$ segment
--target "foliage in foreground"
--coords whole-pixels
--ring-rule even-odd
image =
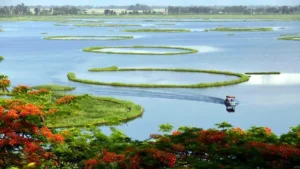
[[[177,130],[169,134],[173,127],[169,124],[160,125],[160,130],[164,134],[151,134],[149,139],[142,141],[132,140],[121,132],[113,128],[111,135],[106,135],[97,128],[92,126],[82,129],[76,128],[60,130],[60,134],[48,134],[52,131],[46,130],[45,134],[52,136],[48,139],[48,146],[44,147],[42,152],[47,152],[51,158],[45,158],[41,161],[30,160],[25,158],[27,154],[21,152],[12,156],[5,155],[0,157],[10,160],[13,158],[23,159],[20,164],[33,164],[39,166],[56,168],[117,169],[132,169],[173,168],[221,169],[271,169],[295,169],[300,166],[300,125],[292,128],[289,132],[280,136],[275,135],[269,127],[258,127],[254,126],[245,131],[240,128],[234,128],[229,124],[225,122],[220,124],[216,124],[216,128],[207,129],[188,127],[181,127]],[[16,116],[16,115],[0,114],[0,120],[3,125],[3,118]],[[10,163],[6,166],[22,166],[17,163]],[[33,125],[41,121],[38,120],[29,122]],[[0,148],[0,154],[6,151]],[[17,131],[20,129],[14,128],[10,128]],[[57,139],[51,139],[51,137],[57,137]],[[4,138],[0,138],[2,144]],[[22,126],[24,129],[28,126]],[[43,136],[40,139],[44,141]]]
[[[258,168],[265,169],[273,168],[280,169],[291,169],[300,166],[300,126],[295,127],[289,132],[279,137],[272,133],[271,129],[266,127],[252,127],[245,131],[240,128],[232,128],[230,124],[225,122],[216,125],[219,127],[206,130],[199,128],[182,127],[170,134],[152,134],[149,139],[142,142],[134,142],[130,145],[125,146],[117,150],[108,148],[100,150],[100,153],[93,158],[84,162],[86,168],[92,169],[95,168],[111,168],[126,168],[135,169],[142,168],[146,169],[157,168],[181,168],[214,169],[221,168],[254,169]],[[169,125],[160,127],[165,131],[170,130]]]
[[[42,121],[43,117],[46,113],[42,106],[38,106],[34,104],[28,103],[18,100],[7,100],[2,102],[0,108],[0,168],[7,168],[11,166],[22,166],[29,163],[33,163],[40,166],[52,164],[53,156],[49,149],[45,149],[45,146],[54,143],[57,145],[61,144],[64,140],[63,136],[59,134],[55,134],[46,127]]]
[[[107,97],[98,97],[86,95],[80,95],[76,96],[70,95],[62,95],[55,93],[47,89],[42,88],[37,90],[33,90],[28,86],[16,86],[12,91],[13,96],[12,99],[22,100],[27,103],[34,103],[38,105],[42,106],[48,109],[51,113],[47,114],[44,120],[47,126],[52,128],[59,127],[74,127],[90,125],[103,124],[112,124],[129,121],[138,117],[142,115],[143,111],[142,107],[133,103],[129,101],[125,101]]]
[[[53,130],[48,129],[45,125],[48,117],[62,112],[56,109],[60,106],[73,105],[76,107],[74,100],[79,96],[64,96],[54,100],[57,107],[53,107],[51,93],[51,91],[44,89],[36,90],[32,90],[27,86],[17,86],[13,91],[15,99],[11,100],[0,100],[0,167],[2,168],[30,166],[44,168],[83,168],[92,169],[96,168],[111,169],[129,169],[176,168],[182,168],[213,169],[220,168],[229,169],[233,168],[242,169],[267,169],[271,168],[278,169],[292,169],[300,166],[300,125],[292,128],[288,133],[277,136],[268,127],[258,127],[254,126],[247,130],[243,130],[240,128],[234,128],[229,124],[225,122],[215,125],[218,127],[206,130],[200,128],[182,127],[168,135],[173,128],[170,124],[164,124],[160,126],[160,130],[164,134],[152,134],[149,139],[142,141],[132,140],[121,132],[111,127],[112,134],[108,136],[103,133],[96,127],[91,126],[80,129],[80,128]],[[72,108],[68,112],[76,115],[76,110]],[[83,109],[88,110],[88,106]],[[54,118],[52,122],[57,122]]]

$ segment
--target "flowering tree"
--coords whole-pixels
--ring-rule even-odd
[[[41,121],[40,116],[44,114],[41,106],[33,105],[35,104],[26,103],[20,100],[6,100],[0,107],[0,168],[7,168],[11,166],[20,166],[31,163],[37,166],[42,164],[46,161],[52,158],[52,153],[46,150],[45,146],[49,143],[54,143],[58,144],[63,142],[64,140],[63,136],[59,134],[55,134],[50,131]]]
[[[10,87],[11,82],[10,81],[7,76],[4,75],[0,75],[0,90],[1,88],[3,92],[9,92],[8,87]]]
[[[253,127],[245,131],[240,128],[234,128],[224,123],[216,125],[221,129],[211,129],[205,130],[197,128],[189,128],[185,127],[178,131],[174,131],[171,135],[163,134],[165,135],[155,134],[151,135],[152,141],[146,141],[141,144],[136,144],[127,146],[125,151],[117,153],[114,151],[104,150],[92,159],[85,161],[85,167],[89,169],[105,167],[113,164],[117,168],[126,168],[135,169],[142,168],[146,169],[155,168],[201,168],[206,169],[229,168],[253,169],[260,168],[293,169],[300,165],[300,145],[299,143],[300,137],[298,128],[293,128],[292,134],[297,133],[293,141],[298,140],[297,144],[288,144],[281,142],[279,138],[273,134],[270,128],[264,127]],[[161,126],[166,129],[165,125]]]

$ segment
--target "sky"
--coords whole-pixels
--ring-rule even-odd
[[[10,5],[14,5],[18,4],[23,3],[26,5],[88,5],[99,6],[116,5],[120,6],[121,5],[130,5],[140,3],[140,4],[153,5],[162,5],[166,6],[171,5],[175,6],[178,5],[184,5],[188,6],[193,5],[210,5],[208,6],[217,5],[221,6],[226,5],[300,5],[300,0],[160,0],[162,1],[156,0],[0,0],[0,6]]]

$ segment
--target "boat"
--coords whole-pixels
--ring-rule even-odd
[[[236,103],[235,96],[226,96],[226,99],[224,101],[225,107],[226,105],[226,110],[229,112],[235,112]]]

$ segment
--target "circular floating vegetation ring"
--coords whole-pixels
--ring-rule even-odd
[[[72,81],[81,83],[99,85],[103,85],[119,87],[129,87],[150,88],[199,88],[218,87],[232,85],[248,81],[249,80],[249,76],[239,73],[230,72],[214,70],[210,70],[190,69],[184,69],[176,68],[178,69],[156,68],[119,68],[115,66],[111,66],[113,67],[103,68],[93,68],[88,70],[91,72],[95,72],[116,71],[162,71],[181,72],[202,73],[218,74],[238,77],[238,79],[234,80],[225,81],[208,83],[188,84],[189,85],[167,84],[136,84],[117,82],[105,82],[89,80],[77,78],[75,73],[71,72],[67,75],[68,79]]]
[[[124,32],[151,32],[166,33],[178,33],[183,32],[181,33],[186,32],[191,32],[191,30],[187,29],[129,29],[125,30],[121,30]]]
[[[144,55],[177,55],[188,54],[197,53],[198,51],[199,50],[189,48],[179,47],[159,46],[133,46],[127,47],[129,46],[112,47],[108,47],[94,46],[96,47],[92,47],[84,48],[83,51],[88,52],[102,53],[111,54],[125,54]],[[165,49],[165,51],[161,51],[161,49]],[[156,51],[152,49],[157,49],[157,51]],[[148,48],[148,52],[147,50]]]
[[[300,41],[300,35],[290,35],[292,36],[288,35],[287,36],[283,36],[277,39],[282,40],[289,40],[296,41]]]
[[[47,36],[49,37],[44,37],[44,39],[49,40],[123,40],[132,39],[135,37],[131,36]]]
[[[217,31],[232,32],[251,32],[266,31],[273,31],[273,28],[234,28],[222,27],[218,27],[220,28],[208,29],[204,30],[207,31]]]

